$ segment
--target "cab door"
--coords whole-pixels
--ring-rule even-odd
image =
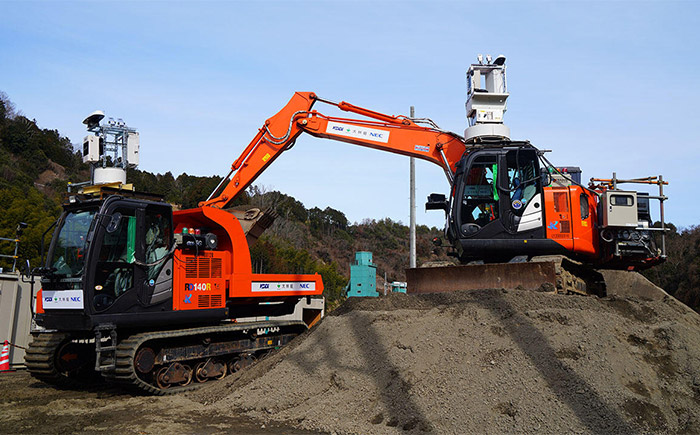
[[[504,150],[500,161],[501,175],[499,184],[501,212],[503,223],[509,233],[515,234],[519,237],[531,237],[537,234],[544,238],[543,223],[543,205],[542,184],[537,151],[526,148]]]
[[[138,208],[125,201],[110,201],[103,206],[101,219],[95,235],[95,239],[92,247],[91,266],[95,273],[89,274],[88,285],[92,295],[90,302],[95,313],[111,312],[125,312],[132,303],[126,301],[131,299],[135,289],[144,278],[143,272],[135,263],[137,256],[142,256],[141,247],[137,242],[138,222]]]
[[[453,200],[453,210],[460,239],[486,236],[501,233],[503,229],[500,218],[501,214],[500,197],[497,186],[499,171],[499,153],[480,151],[468,157],[464,166],[460,168],[461,172],[456,174],[455,181],[456,188]]]
[[[172,243],[172,214],[169,206],[121,199],[117,201],[108,201],[103,208],[102,218],[95,234],[91,254],[90,268],[95,271],[87,277],[88,296],[93,312],[99,314],[115,314],[170,309],[172,305],[172,260],[169,254]]]

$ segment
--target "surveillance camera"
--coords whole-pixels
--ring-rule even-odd
[[[493,64],[498,65],[504,65],[506,60],[506,58],[505,56],[501,54],[500,56],[499,54],[493,62]]]
[[[95,127],[99,125],[99,123],[105,116],[104,112],[100,110],[96,110],[83,120],[83,123],[87,125],[88,129],[90,129]]]

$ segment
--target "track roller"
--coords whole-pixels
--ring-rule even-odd
[[[194,370],[196,381],[202,383],[207,381],[210,379],[221,379],[227,375],[227,365],[219,360],[215,360],[210,358],[210,359],[201,362],[196,365]]]
[[[155,377],[156,383],[160,389],[166,389],[173,385],[185,387],[191,383],[193,376],[193,369],[189,366],[175,362],[158,370]]]
[[[237,356],[229,362],[229,369],[231,373],[234,373],[252,365],[258,360],[255,355],[249,353],[247,354],[242,354]]]

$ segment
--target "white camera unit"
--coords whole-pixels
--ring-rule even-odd
[[[101,156],[102,152],[100,144],[101,140],[98,136],[94,135],[89,135],[84,137],[83,141],[83,145],[82,156],[83,163],[95,163],[99,161]]]
[[[131,132],[128,134],[127,145],[127,154],[126,158],[129,166],[133,168],[137,167],[139,163],[139,155],[140,141],[138,132]]]

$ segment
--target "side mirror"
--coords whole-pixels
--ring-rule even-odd
[[[112,233],[116,231],[118,229],[122,216],[121,212],[117,212],[112,215],[111,219],[106,228],[107,233]]]
[[[448,213],[449,209],[449,204],[444,194],[433,193],[428,196],[426,204],[425,203],[426,210],[442,210]]]
[[[45,264],[44,262],[45,256],[44,257],[45,251],[45,240],[46,236],[52,228],[54,228],[57,224],[60,219],[59,217],[58,219],[51,224],[43,234],[41,240],[41,262],[39,268],[44,268]],[[40,274],[43,272],[39,272]]]
[[[33,274],[32,273],[30,265],[30,261],[27,259],[25,259],[25,263],[23,268],[22,269],[21,273],[23,277],[29,277]]]
[[[540,176],[540,180],[542,187],[544,187],[548,186],[552,183],[552,179],[551,174],[547,171],[543,169],[541,172]]]

